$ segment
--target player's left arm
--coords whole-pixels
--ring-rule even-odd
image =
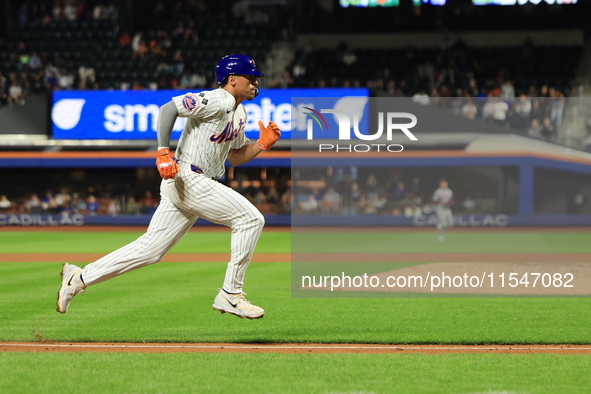
[[[250,161],[263,151],[269,150],[277,141],[280,137],[281,133],[277,125],[271,121],[266,128],[263,123],[259,120],[260,138],[255,143],[243,145],[240,149],[231,149],[228,155],[228,160],[232,166],[238,166]]]
[[[162,106],[160,110],[157,126],[157,130],[158,148],[156,162],[157,168],[162,178],[167,179],[174,179],[179,169],[178,165],[172,157],[169,149],[170,137],[176,120],[179,115],[174,102],[170,100],[170,102]]]

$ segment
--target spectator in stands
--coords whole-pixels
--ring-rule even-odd
[[[532,120],[531,118],[530,126],[528,130],[528,136],[532,137],[533,138],[542,138],[542,133],[543,127],[539,122],[537,118],[533,118]]]
[[[468,195],[462,204],[466,212],[471,213],[473,212],[476,205],[476,202],[472,199],[470,195]]]
[[[395,80],[391,78],[388,82],[386,90],[386,95],[390,97],[404,97],[404,93],[398,88]]]
[[[420,178],[418,176],[414,176],[412,182],[407,198],[412,198],[416,200],[420,200],[422,198],[420,182]]]
[[[308,194],[306,199],[298,204],[301,212],[304,214],[315,214],[318,208],[318,202],[313,194]]]
[[[57,204],[55,200],[51,195],[49,192],[46,197],[42,200],[42,205],[41,203],[42,211],[45,213],[55,214],[60,212],[60,209]]]
[[[441,99],[441,95],[439,91],[436,87],[433,87],[430,92],[429,97],[429,105],[435,106],[439,106],[442,102],[444,105],[447,101],[446,100],[442,101]]]
[[[104,2],[100,1],[94,6],[92,14],[94,20],[102,20],[107,18],[107,10],[104,4]]]
[[[282,72],[281,76],[273,81],[273,87],[280,88],[286,88],[293,87],[294,81],[289,72],[290,71],[286,69]]]
[[[95,83],[96,77],[96,72],[93,67],[90,66],[88,62],[86,62],[78,68],[79,89],[87,89]]]
[[[553,124],[556,128],[560,128],[562,124],[565,104],[565,97],[561,92],[553,88],[549,88],[549,95],[551,98],[549,111],[550,118]]]
[[[490,97],[489,95],[487,102],[483,108],[483,118],[488,121],[500,124],[504,124],[506,120],[509,107],[507,103],[496,97]]]
[[[549,97],[549,89],[547,85],[542,85],[540,88],[539,93],[539,97]]]
[[[30,56],[28,60],[27,65],[28,69],[33,70],[35,70],[40,69],[42,65],[41,60],[37,53],[38,52],[33,51]]]
[[[118,19],[118,10],[115,4],[114,0],[110,0],[109,4],[106,8],[106,18],[114,21]]]
[[[351,48],[347,48],[343,55],[342,56],[341,60],[343,64],[347,67],[350,67],[354,65],[357,61],[357,57],[353,50]]]
[[[131,42],[130,46],[134,54],[138,52],[140,44],[140,43],[142,40],[143,36],[143,32],[140,31],[135,33],[131,41]]]
[[[69,189],[66,187],[61,187],[59,193],[55,195],[55,199],[56,203],[60,208],[64,207],[68,207],[70,204],[71,196],[70,198]]]
[[[419,91],[412,96],[412,101],[419,104],[424,105],[429,105],[430,99],[429,101],[429,97],[430,96],[425,93],[424,89],[419,89]]]
[[[420,86],[431,86],[434,82],[434,78],[435,70],[433,64],[428,58],[418,65],[417,64],[416,70],[419,80],[418,82]]]
[[[543,138],[547,140],[554,141],[557,135],[557,131],[556,127],[552,124],[550,117],[546,116],[543,120],[541,132],[540,132]]]
[[[73,73],[65,68],[62,68],[59,75],[58,80],[58,88],[61,90],[71,90],[74,85],[74,80],[75,78]]]
[[[34,213],[42,213],[43,209],[42,207],[42,203],[38,197],[37,194],[31,194],[30,196],[25,203],[25,207],[27,211],[27,212]]]
[[[352,182],[344,194],[343,205],[343,212],[345,215],[349,215],[353,216],[363,211],[364,207],[364,196],[356,182]]]
[[[8,89],[7,101],[8,105],[17,104],[24,105],[25,103],[24,97],[25,93],[21,85],[15,80],[13,80],[10,85]]]
[[[83,199],[82,199],[78,193],[73,193],[69,208],[70,211],[75,214],[84,212],[87,208],[86,204]]]
[[[500,90],[500,98],[509,100],[515,98],[515,90],[514,86],[513,81],[509,80],[507,80],[501,85]]]
[[[66,3],[63,9],[63,13],[64,17],[67,21],[73,21],[77,20],[77,9],[75,5],[73,0],[66,0]]]
[[[279,204],[277,208],[277,213],[282,214],[290,214],[291,212],[292,200],[291,187],[288,187],[281,195]]]
[[[0,195],[0,212],[5,212],[11,209],[12,207],[12,202],[8,199],[6,195]]]
[[[139,205],[132,196],[127,199],[127,204],[125,204],[125,213],[126,213],[130,215],[139,215],[140,213],[146,213],[148,212],[141,212],[140,203]]]
[[[266,192],[265,193],[266,201],[270,204],[275,205],[279,203],[280,199],[280,197],[276,187],[274,181],[269,181],[268,184],[268,188]]]
[[[467,92],[469,96],[473,97],[477,97],[479,93],[479,91],[476,80],[472,78],[471,78],[468,83]]]
[[[292,73],[294,80],[294,81],[298,81],[306,76],[306,68],[304,64],[300,61],[299,61],[294,65]]]
[[[395,200],[402,200],[406,199],[407,195],[407,191],[405,187],[404,182],[400,181],[398,181],[395,189],[392,194],[392,198]]]
[[[418,206],[415,204],[407,206],[404,209],[404,216],[407,217],[418,217],[422,215],[422,209]]]
[[[531,122],[529,121],[532,108],[531,100],[523,93],[521,93],[518,99],[515,103],[513,107],[513,113],[512,126],[519,129],[525,130]]]
[[[323,214],[336,214],[340,213],[340,206],[341,198],[339,193],[331,186],[327,188],[327,190],[322,199],[318,204]]]
[[[116,200],[114,198],[108,197],[106,200],[106,214],[110,215],[111,216],[117,216],[120,211],[120,207]]]
[[[140,207],[140,213],[149,213],[158,206],[156,199],[153,197],[151,192],[150,191],[146,191],[143,196],[139,203]]]
[[[184,65],[185,60],[180,49],[178,49],[174,51],[171,61],[170,60],[170,71],[176,74],[180,74],[184,71],[185,63]]]
[[[53,4],[52,13],[54,21],[58,21],[62,20],[63,16],[63,5],[61,1],[57,0],[53,2]]]
[[[530,117],[532,119],[538,119],[539,123],[543,119],[545,111],[545,103],[547,99],[536,97],[532,97],[534,98],[530,98],[531,102],[531,106]]]
[[[365,205],[365,214],[377,214],[381,212],[386,206],[387,202],[386,191],[381,187],[375,194],[370,197],[366,198]]]
[[[469,119],[475,119],[478,111],[477,107],[471,99],[467,99],[465,103],[461,108],[461,115]]]
[[[86,203],[86,207],[89,214],[93,216],[97,214],[99,210],[99,205],[97,201],[95,196],[91,195],[90,194],[87,198]]]
[[[183,38],[185,41],[189,41],[196,42],[199,40],[197,29],[193,21],[194,20],[188,20],[185,24],[185,26],[183,34]]]

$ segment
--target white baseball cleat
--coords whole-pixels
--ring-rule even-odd
[[[78,294],[83,293],[86,287],[81,279],[81,275],[82,269],[74,265],[64,263],[60,274],[62,278],[62,283],[57,295],[56,310],[60,313],[66,313],[73,297]]]
[[[445,241],[445,237],[443,235],[439,235],[438,238],[438,239],[440,242]]]
[[[241,318],[256,319],[262,318],[264,315],[264,310],[257,306],[253,305],[248,301],[245,298],[246,293],[229,294],[225,290],[221,289],[216,297],[212,306],[214,310],[219,310],[222,314],[227,312],[235,315]]]

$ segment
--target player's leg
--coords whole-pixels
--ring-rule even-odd
[[[199,217],[194,213],[178,209],[167,197],[163,196],[161,201],[152,218],[146,233],[131,243],[86,266],[81,272],[82,278],[86,286],[104,281],[124,273],[159,261],[185,234],[192,226]]]
[[[66,313],[73,297],[83,292],[88,285],[99,283],[128,271],[158,262],[182,237],[190,228],[198,217],[193,213],[183,212],[174,206],[169,199],[163,196],[160,204],[152,218],[147,232],[135,241],[107,255],[82,269],[76,266],[65,263],[61,272],[62,284],[57,294],[57,312]]]
[[[436,206],[436,215],[438,219],[437,227],[438,233],[438,240],[440,241],[444,241],[445,239],[444,235],[445,229],[446,218],[445,215],[444,208],[440,206]]]
[[[453,215],[451,209],[452,208],[446,208],[445,213],[445,227],[452,227],[454,226],[454,222]]]
[[[171,193],[171,195],[182,196],[182,200],[174,201],[185,209],[195,212],[198,216],[215,223],[227,226],[232,229],[231,240],[231,257],[227,267],[224,283],[222,289],[214,302],[214,308],[226,312],[232,313],[241,317],[258,318],[263,316],[264,310],[251,304],[244,299],[242,290],[245,273],[253,254],[264,225],[264,216],[246,198],[230,188],[202,175],[193,174],[192,176],[183,175],[183,181],[174,183],[176,188],[182,187],[183,192]]]
[[[238,293],[242,292],[245,273],[254,252],[257,243],[264,226],[264,217],[256,207],[249,202],[246,198],[230,188],[215,182],[212,192],[215,209],[207,212],[199,211],[200,216],[215,223],[227,226],[232,229],[231,240],[231,258],[226,272],[223,289],[230,293]]]

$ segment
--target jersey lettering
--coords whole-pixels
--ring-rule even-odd
[[[216,142],[219,144],[235,140],[238,136],[242,128],[244,127],[245,123],[241,118],[237,129],[232,130],[232,122],[228,122],[226,126],[223,131],[219,134],[210,136],[210,142]]]

